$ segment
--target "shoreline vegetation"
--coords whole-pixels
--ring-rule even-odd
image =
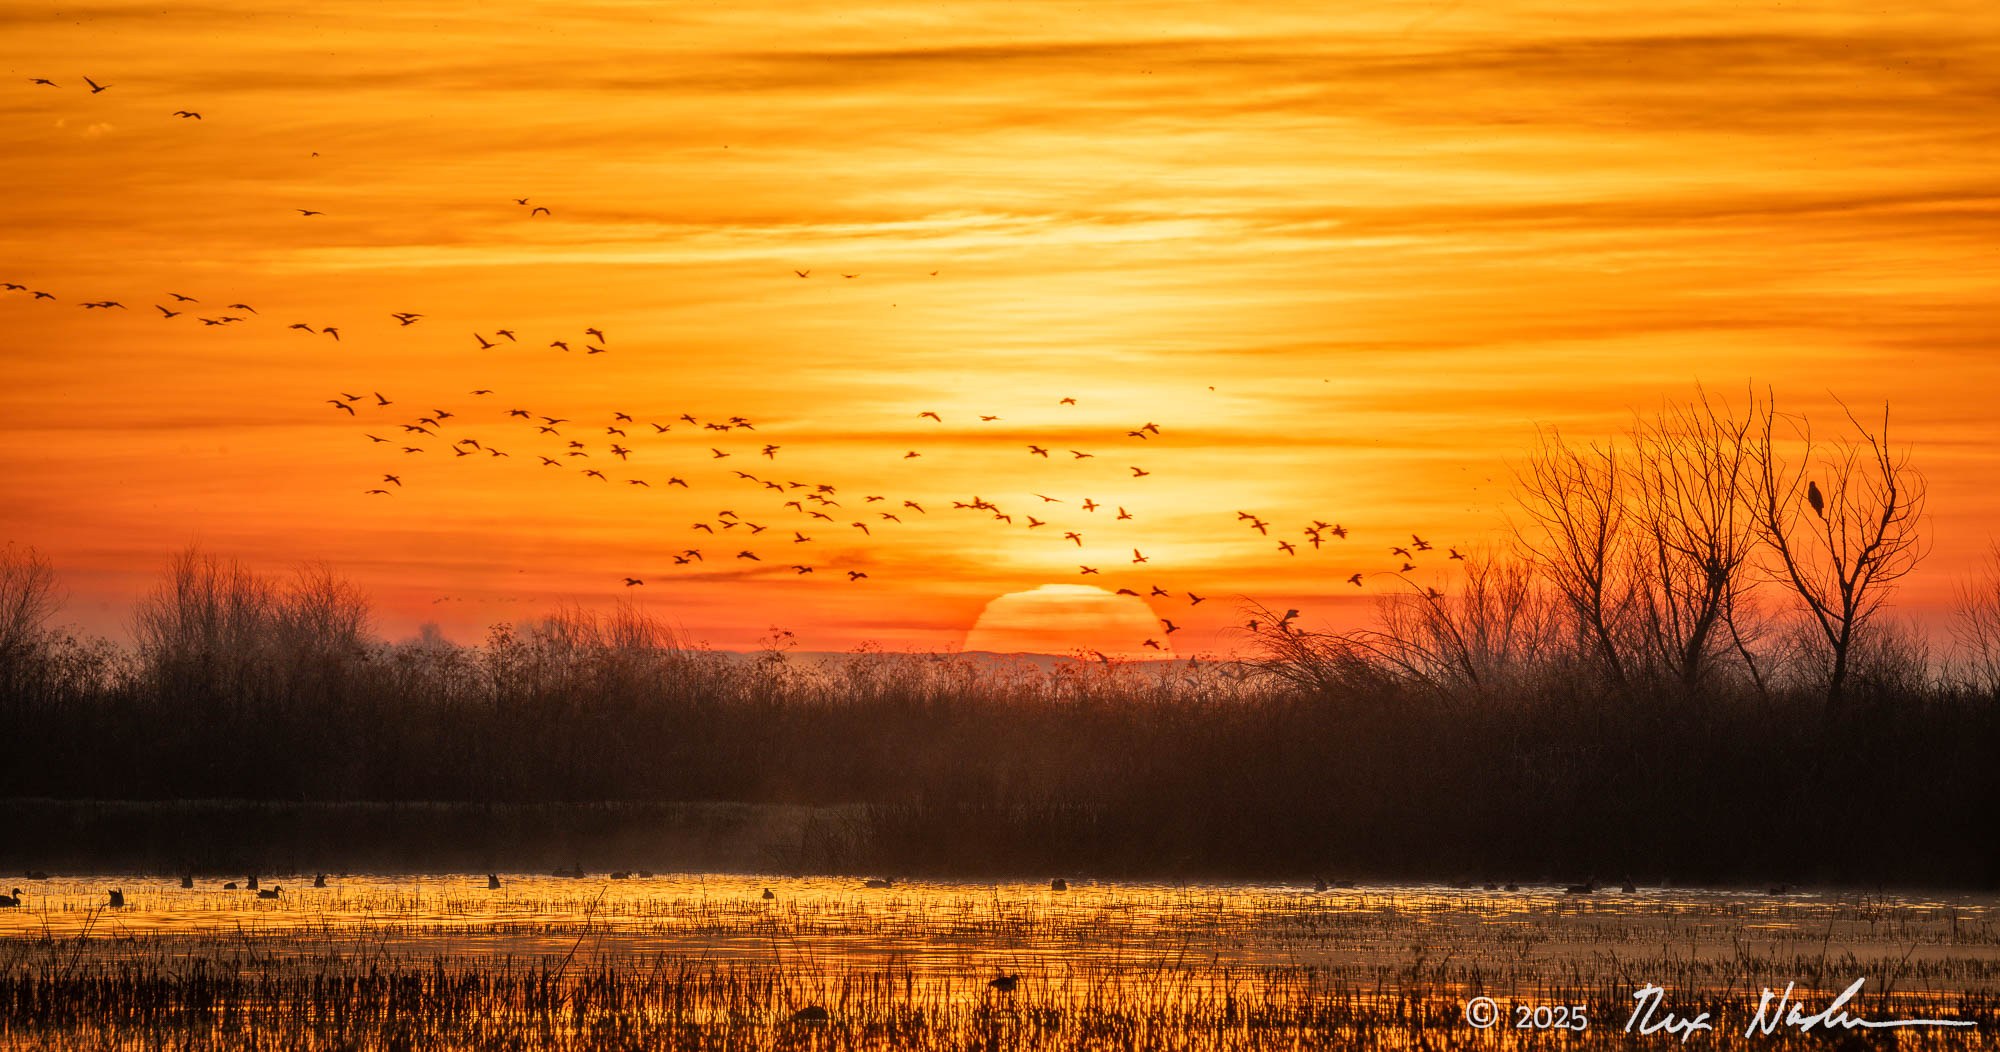
[[[1375,628],[1322,633],[1246,599],[1246,660],[998,662],[961,655],[869,652],[809,661],[774,645],[749,659],[688,646],[636,608],[560,610],[538,621],[496,626],[481,644],[375,638],[365,595],[324,565],[272,579],[214,553],[182,552],[133,612],[134,646],[60,633],[57,572],[33,550],[7,548],[0,570],[0,799],[160,801],[153,807],[48,803],[11,812],[0,867],[48,867],[19,855],[74,846],[98,865],[220,866],[298,863],[317,870],[361,867],[325,853],[383,854],[412,843],[474,868],[522,868],[528,861],[479,854],[489,843],[580,856],[628,843],[684,852],[798,872],[1456,880],[1996,886],[2000,851],[1990,836],[2000,781],[2000,574],[1964,591],[1948,655],[1881,615],[1896,583],[1923,554],[1923,483],[1887,433],[1849,413],[1832,439],[1759,398],[1738,414],[1703,394],[1596,444],[1545,432],[1520,473],[1520,524],[1509,544],[1469,553],[1446,590],[1410,586],[1381,595]],[[193,817],[196,799],[313,808],[314,822],[266,819],[255,807],[212,822]],[[340,801],[432,802],[468,808],[437,822]],[[734,848],[707,822],[743,816]],[[609,820],[658,806],[685,819]]]

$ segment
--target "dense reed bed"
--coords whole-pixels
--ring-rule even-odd
[[[0,937],[0,1043],[21,1048],[1038,1048],[1505,1048],[1629,1046],[1633,993],[1646,982],[1667,988],[1673,1009],[1710,1012],[1718,1027],[1697,1040],[1721,1048],[1819,1048],[1851,1034],[1788,1030],[1745,1035],[1764,988],[1790,984],[1815,1012],[1856,977],[1870,981],[1851,1006],[1856,1016],[1973,1019],[1978,1029],[1898,1031],[1896,1048],[1993,1048],[2000,1029],[2000,912],[1989,899],[1912,900],[1881,896],[1770,896],[1644,889],[1630,896],[1371,888],[1320,894],[1271,888],[1077,887],[1069,897],[1021,886],[924,885],[882,893],[857,892],[851,881],[779,883],[775,901],[758,896],[764,878],[680,878],[630,884],[513,879],[497,902],[463,881],[377,879],[272,903],[206,889],[139,887],[128,917],[95,907],[87,882],[61,883]],[[1466,1024],[1465,1003],[1477,995],[1511,1005],[1583,1006],[1588,1028],[1562,1034]],[[149,919],[193,911],[204,915],[192,928],[152,924]],[[1018,976],[1011,992],[988,985],[998,975]]]

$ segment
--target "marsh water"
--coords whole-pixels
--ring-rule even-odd
[[[1124,1026],[1207,1034],[1205,1047],[1228,1047],[1259,1017],[1297,1034],[1365,1034],[1382,1047],[1403,1047],[1427,1032],[1455,1042],[1476,1036],[1459,1018],[1468,997],[1489,993],[1507,1006],[1559,1003],[1588,1006],[1598,1040],[1619,1033],[1643,984],[1657,983],[1678,999],[1746,1016],[1762,990],[1791,984],[1821,1004],[1859,977],[1868,980],[1857,1009],[1975,1020],[1979,1027],[1906,1036],[1948,1047],[1991,1043],[2000,1030],[2000,898],[1995,895],[1642,887],[1572,895],[1559,885],[1526,885],[1513,892],[1415,884],[1325,889],[1270,884],[1010,883],[903,881],[871,888],[860,878],[701,874],[560,877],[501,873],[497,890],[481,875],[330,874],[323,889],[308,875],[263,875],[264,897],[242,885],[103,875],[21,880],[23,905],[0,911],[0,984],[41,1007],[5,1023],[20,1033],[83,1040],[103,1017],[129,1020],[132,1034],[160,1023],[148,997],[164,998],[183,1013],[218,1000],[208,984],[225,975],[272,1017],[199,1018],[195,1031],[250,1046],[274,1033],[356,1040],[350,1019],[327,1021],[318,990],[388,973],[437,986],[435,1015],[448,1020],[460,994],[443,976],[474,976],[485,1010],[543,1003],[548,1025],[574,1037],[603,1022],[575,1006],[610,997],[607,1019],[638,1020],[670,1044],[670,1027],[780,1026],[804,1005],[828,1005],[855,1018],[857,1044],[902,1047],[877,1029],[912,1024],[939,1046],[992,1034],[996,975],[1020,976],[1001,1009],[1020,1007],[1053,1028],[1050,1047],[1086,1047]],[[111,1001],[64,1017],[48,991]],[[425,1041],[476,1048],[482,1038],[447,1029],[424,1032]],[[583,984],[553,1002],[536,993],[566,981]],[[782,1028],[758,1040],[785,1046]]]

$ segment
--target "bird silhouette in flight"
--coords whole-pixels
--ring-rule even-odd
[[[310,334],[317,332],[311,326],[305,323],[294,323],[288,326],[288,329],[302,330]]]
[[[340,331],[337,327],[327,326],[320,330],[321,334],[329,335],[339,342],[341,338]]]
[[[1815,514],[1824,519],[1824,498],[1815,481],[1809,481],[1806,498],[1808,503]]]
[[[626,587],[640,586],[644,584],[643,580],[631,577],[625,577],[623,580]]]
[[[1448,548],[1449,560],[1458,560],[1462,561],[1466,559],[1464,555],[1458,552],[1455,548]]]
[[[1428,551],[1432,549],[1432,545],[1419,536],[1413,533],[1412,538],[1413,546],[1419,551]]]
[[[599,343],[603,343],[608,342],[603,332],[599,329],[593,327],[584,329],[585,334],[595,337]]]
[[[1156,585],[1150,587],[1149,597],[1169,597],[1170,593]]]
[[[1119,506],[1117,515],[1115,521],[1131,520],[1133,517],[1124,507]]]
[[[296,210],[304,217],[318,216],[325,214],[321,211],[300,208]]]
[[[96,94],[109,89],[110,85],[98,85],[95,81],[88,77],[84,77],[85,82],[89,85],[91,94]]]
[[[400,487],[403,483],[399,476],[392,474],[385,474],[383,477],[383,482],[388,483],[392,483]]]
[[[531,218],[535,215],[539,214],[544,215],[553,215],[548,208],[541,206],[535,206],[530,213]]]
[[[1149,638],[1144,641],[1143,645],[1156,650],[1164,650],[1163,646],[1156,640]]]
[[[1031,455],[1038,455],[1046,459],[1049,455],[1048,450],[1042,447],[1031,444],[1027,447]]]
[[[491,349],[497,345],[488,341],[480,334],[475,332],[473,335],[482,349]]]
[[[981,414],[978,419],[982,422],[994,422],[1000,419],[997,415],[989,415]]]
[[[1289,555],[1296,555],[1296,547],[1291,542],[1281,540],[1278,544],[1278,548]]]
[[[1059,400],[1059,405],[1077,405],[1076,400],[1072,397],[1065,397]]]
[[[794,269],[793,272],[796,276],[802,279],[810,278],[810,269],[802,270]]]
[[[185,119],[202,119],[202,115],[198,112],[180,110],[174,112],[174,116]]]
[[[1086,498],[1080,506],[1087,512],[1093,512],[1100,506],[1092,499]]]
[[[31,84],[36,85],[55,87],[60,87],[56,83],[51,80],[44,78],[31,78]]]
[[[942,423],[941,416],[937,413],[933,411],[925,411],[918,414],[919,418],[929,418],[937,422]]]
[[[389,440],[370,434],[366,434],[365,437],[369,438],[372,443],[382,443],[387,444]]]
[[[856,581],[865,579],[869,576],[865,572],[859,571],[851,570],[846,573],[850,581]]]
[[[168,319],[179,316],[182,312],[169,310],[163,306],[155,304],[156,308]]]
[[[1200,596],[1188,591],[1187,595],[1190,601],[1190,605],[1198,605],[1206,600],[1207,597]]]
[[[747,559],[753,561],[762,561],[754,552],[747,550],[738,552],[737,559]]]
[[[1137,478],[1146,477],[1152,473],[1139,467],[1134,466],[1129,469],[1133,472],[1132,477]]]
[[[1345,580],[1356,587],[1361,587],[1363,583],[1363,575],[1357,571]]]
[[[515,334],[512,330],[506,329],[496,329],[496,335],[500,335],[505,337],[511,342],[517,342]]]
[[[391,495],[391,491],[377,488],[365,491],[365,495]]]
[[[1180,630],[1180,626],[1175,625],[1171,620],[1162,618],[1160,620],[1165,629],[1166,634],[1170,635]]]
[[[1040,520],[1031,515],[1026,516],[1028,525],[1030,529],[1046,525],[1045,520]]]
[[[1071,449],[1069,451],[1076,460],[1093,458],[1095,454]]]
[[[856,278],[860,275],[857,273],[841,273],[842,278],[851,279]]]
[[[1064,539],[1075,541],[1076,546],[1081,547],[1083,542],[1080,533],[1075,531],[1068,531],[1063,534]]]
[[[1080,575],[1095,575],[1099,574],[1099,570],[1089,566],[1080,566]]]
[[[233,303],[226,306],[226,309],[237,310],[244,310],[254,314],[260,313],[248,304],[240,303]]]
[[[1392,546],[1390,550],[1391,554],[1399,555],[1407,559],[1413,558],[1412,554],[1408,549],[1398,546]]]
[[[1417,568],[1413,564],[1406,561],[1398,572],[1409,572],[1414,570]]]
[[[1133,551],[1132,564],[1143,564],[1149,562],[1149,558],[1144,556],[1136,547]]]
[[[355,412],[350,404],[338,399],[329,399],[328,402],[337,408],[346,411],[352,416]]]

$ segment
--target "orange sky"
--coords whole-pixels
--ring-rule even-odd
[[[318,5],[303,15],[221,0],[195,5],[9,3],[0,18],[0,277],[56,296],[0,295],[0,534],[49,552],[65,576],[71,620],[113,632],[171,551],[194,542],[269,570],[325,558],[369,590],[389,636],[434,620],[457,639],[558,604],[630,597],[714,645],[742,646],[780,625],[811,649],[954,645],[992,597],[1060,583],[1207,593],[1214,605],[1159,601],[1181,653],[1227,646],[1240,594],[1337,624],[1367,609],[1345,575],[1394,567],[1385,549],[1414,531],[1461,548],[1497,537],[1510,465],[1540,422],[1605,433],[1668,396],[1768,382],[1793,409],[1889,399],[1931,482],[1933,553],[1898,608],[1933,611],[1994,537],[1999,244],[2000,18],[1991,4],[1661,4],[1609,19],[1553,3],[1105,3]],[[1253,510],[1292,537],[1314,517],[1347,524],[1350,540],[1288,558],[1234,518]],[[837,487],[834,522],[809,521],[736,470]],[[772,528],[753,541],[692,531],[723,508]],[[434,408],[457,414],[409,456],[399,426]],[[558,439],[505,418],[510,407],[568,419]],[[636,417],[621,464],[603,430],[618,410]],[[977,494],[1017,517],[1012,526],[949,505]],[[452,458],[447,443],[468,435],[511,455]],[[235,301],[257,308],[240,323],[201,325]],[[584,327],[604,329],[608,354],[584,355]],[[677,419],[753,421],[725,435]],[[359,393],[358,420],[326,404]],[[878,519],[907,499],[929,512]],[[338,326],[340,341],[287,325]]]

